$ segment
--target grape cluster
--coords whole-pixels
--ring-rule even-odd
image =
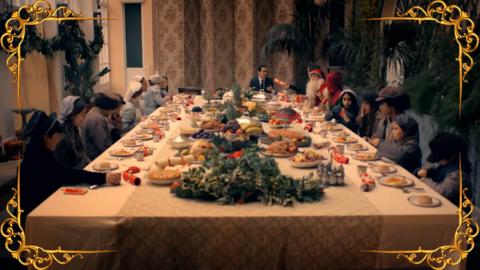
[[[233,133],[237,132],[238,129],[240,129],[240,125],[239,125],[238,121],[234,120],[229,120],[224,126],[222,130],[224,132],[231,131]]]
[[[209,133],[204,131],[204,129],[202,129],[197,132],[191,135],[192,138],[197,139],[208,139],[213,138],[213,134]]]

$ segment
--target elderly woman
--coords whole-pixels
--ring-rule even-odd
[[[127,132],[137,125],[143,118],[140,108],[140,101],[142,97],[143,90],[142,86],[139,82],[133,81],[128,85],[128,87],[124,97],[125,104],[122,108],[120,114],[122,118],[123,127],[122,132]]]
[[[164,105],[165,103],[170,97],[168,94],[168,80],[166,76],[154,75],[150,77],[149,81],[151,85],[148,89],[143,95],[145,106],[145,115],[148,115],[154,111],[159,107]]]
[[[391,127],[391,131],[393,139],[392,142],[385,140],[380,140],[377,146],[379,157],[385,157],[396,162],[410,172],[414,172],[421,165],[421,152],[418,141],[419,131],[417,122],[411,117],[405,114],[400,114],[394,118]]]
[[[459,202],[459,188],[460,176],[462,176],[464,188],[468,188],[467,196],[471,196],[471,184],[469,175],[471,171],[471,165],[468,156],[468,147],[464,140],[459,136],[454,134],[442,132],[437,135],[429,143],[429,147],[431,152],[427,159],[430,163],[423,168],[417,171],[417,175],[429,186],[458,206]],[[460,171],[459,158],[461,156],[462,166]]]
[[[83,169],[90,161],[90,160],[87,156],[83,143],[80,136],[79,129],[82,124],[86,114],[85,105],[84,101],[79,96],[68,96],[63,99],[62,106],[63,104],[60,121],[63,123],[63,136],[55,150],[54,155],[57,163],[69,168]]]
[[[86,115],[82,125],[81,134],[88,157],[92,160],[102,153],[113,144],[111,133],[109,126],[109,118],[114,111],[119,106],[119,102],[113,95],[104,93],[97,93],[94,98],[94,106]]]
[[[62,128],[55,115],[47,116],[43,111],[35,111],[28,123],[24,131],[24,137],[29,139],[25,152],[23,161],[20,167],[21,173],[21,180],[22,208],[27,214],[59,188],[64,185],[93,184],[101,185],[106,184],[116,185],[120,184],[120,173],[98,173],[85,171],[80,169],[68,168],[58,163],[55,159],[53,154],[58,144],[62,139]]]

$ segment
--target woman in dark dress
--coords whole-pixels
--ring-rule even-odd
[[[63,123],[63,136],[54,153],[57,163],[70,168],[82,169],[91,162],[86,153],[85,148],[79,134],[79,129],[85,117],[86,111],[85,109],[86,105],[80,97],[76,96],[68,96],[63,99],[61,117],[60,121]]]
[[[120,173],[100,173],[90,172],[79,169],[68,168],[57,163],[54,157],[53,152],[62,138],[62,129],[61,125],[56,119],[54,114],[47,116],[43,111],[35,111],[33,114],[24,131],[24,135],[29,141],[20,167],[22,208],[27,215],[30,212],[59,188],[65,185],[93,184],[100,185],[106,184],[115,185],[120,185]]]

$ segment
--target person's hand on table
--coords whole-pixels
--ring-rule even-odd
[[[427,175],[427,170],[425,169],[421,169],[417,172],[417,176],[420,178],[425,178]]]
[[[272,93],[270,94],[275,95],[276,93],[275,94],[275,90],[272,86],[268,86],[266,90],[266,91]]]
[[[106,183],[112,185],[120,185],[121,179],[121,174],[119,173],[107,173],[106,176]]]
[[[362,118],[366,115],[366,111],[367,109],[365,103],[363,103],[361,104],[360,113],[360,118]]]
[[[343,108],[342,108],[339,114],[340,116],[341,117],[342,117],[344,121],[348,123],[349,121],[350,123],[350,118],[349,118],[345,109]]]
[[[374,139],[369,139],[368,142],[374,146],[377,147],[379,145],[380,141],[380,139],[378,138],[372,138]]]

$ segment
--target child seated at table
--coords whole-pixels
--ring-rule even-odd
[[[57,163],[70,168],[82,169],[91,162],[86,153],[85,148],[81,139],[79,130],[85,117],[86,111],[86,104],[80,97],[71,95],[64,98],[62,102],[62,108],[60,121],[63,123],[63,136],[54,153]]]
[[[422,169],[418,170],[416,174],[429,186],[458,206],[459,202],[459,189],[460,173],[459,158],[461,155],[462,167],[462,177],[463,187],[468,189],[467,195],[469,198],[471,193],[469,175],[471,171],[471,165],[468,156],[468,147],[464,140],[459,136],[451,133],[441,132],[429,142],[429,147],[431,152],[427,159],[431,164],[424,165]]]
[[[362,100],[359,114],[356,120],[359,127],[358,133],[360,137],[365,137],[370,138],[375,132],[381,117],[379,116],[378,111],[378,102],[376,102],[376,96],[372,94],[366,94],[362,96]]]
[[[359,109],[358,108],[357,97],[355,92],[349,89],[347,89],[342,91],[339,99],[340,103],[334,106],[331,111],[327,112],[325,115],[325,120],[329,121],[333,119],[342,124],[351,130],[356,133],[358,128],[356,121]]]
[[[145,119],[141,112],[140,107],[140,101],[142,98],[142,92],[143,94],[142,85],[138,82],[133,81],[129,83],[126,93],[124,97],[125,104],[122,108],[120,113],[122,118],[123,127],[122,132],[128,132],[134,127],[141,121]]]
[[[24,158],[20,168],[22,203],[22,208],[27,214],[63,185],[76,185],[80,184],[101,185],[107,183],[112,185],[116,185],[120,184],[120,173],[98,173],[66,167],[57,163],[54,157],[53,153],[61,139],[63,131],[61,125],[56,119],[55,114],[48,116],[42,111],[35,111],[32,116],[25,129],[23,134],[29,141],[25,151]]]
[[[419,133],[418,124],[410,115],[402,114],[395,117],[391,126],[391,131],[393,138],[392,143],[387,140],[380,140],[377,147],[378,151],[378,156],[387,158],[397,163],[409,171],[412,172],[421,165],[421,151],[419,147],[418,139]]]

